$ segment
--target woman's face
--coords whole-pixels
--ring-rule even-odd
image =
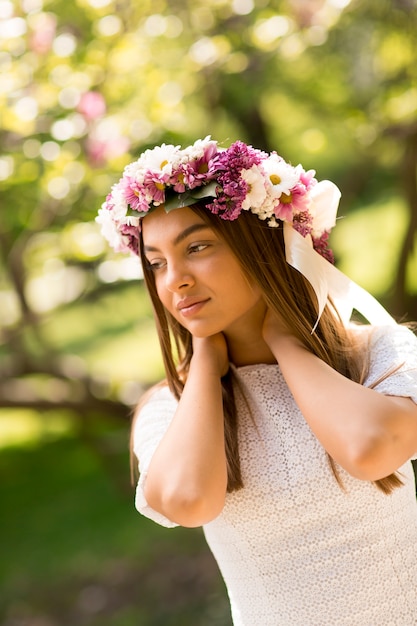
[[[188,208],[176,209],[167,214],[161,206],[142,220],[142,233],[144,250],[148,265],[154,274],[157,293],[162,303],[175,319],[195,336],[206,337],[220,332],[235,337],[249,333],[255,325],[259,326],[264,314],[265,306],[259,287],[249,282],[236,258],[229,247],[201,217]]]

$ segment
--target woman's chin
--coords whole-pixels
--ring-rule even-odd
[[[195,331],[197,332],[192,332],[193,337],[200,338],[202,339],[210,337],[222,331],[207,332],[201,331]]]

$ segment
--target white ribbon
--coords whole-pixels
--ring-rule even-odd
[[[314,290],[318,301],[318,316],[313,328],[312,333],[316,328],[329,296],[330,296],[345,325],[349,323],[354,308],[358,312],[373,325],[392,325],[396,323],[394,319],[372,295],[349,278],[314,250],[311,236],[304,237],[294,229],[290,223],[284,222],[284,236],[286,261],[308,279]],[[318,234],[326,230],[330,230],[334,225],[341,191],[330,181],[323,181],[316,185],[312,205],[310,211],[313,217],[313,234]]]

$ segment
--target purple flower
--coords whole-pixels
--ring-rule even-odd
[[[293,215],[293,228],[299,232],[303,237],[305,237],[312,232],[312,217],[308,211],[303,211]]]
[[[241,176],[242,170],[248,170],[254,165],[258,165],[265,159],[267,155],[261,151],[253,148],[240,141],[237,141],[225,151],[218,153],[214,160],[215,167],[218,171],[217,176],[217,180],[219,187],[216,199],[207,207],[224,219],[229,220],[233,220],[238,217],[242,209],[242,204],[246,197],[248,190],[248,184]]]
[[[333,265],[335,261],[333,252],[329,246],[329,232],[325,231],[320,237],[312,237],[313,245],[314,249],[323,257]]]

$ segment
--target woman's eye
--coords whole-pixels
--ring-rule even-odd
[[[154,271],[155,271],[162,268],[165,264],[166,263],[162,260],[151,260],[153,261],[148,261],[147,266],[149,270]]]
[[[208,247],[207,244],[194,244],[189,247],[189,252],[194,253],[198,252],[197,253],[202,251]]]

